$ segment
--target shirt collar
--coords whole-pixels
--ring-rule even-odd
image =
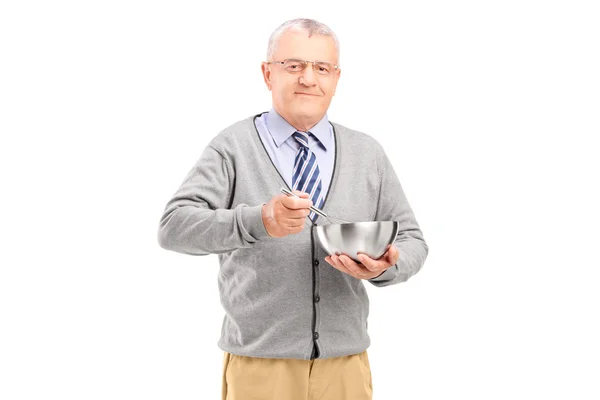
[[[266,122],[267,127],[277,147],[279,147],[297,130],[291,125],[280,115],[272,107],[268,114]],[[319,140],[326,150],[330,147],[332,139],[330,126],[327,115],[326,113],[321,120],[313,127],[308,131],[311,133]]]

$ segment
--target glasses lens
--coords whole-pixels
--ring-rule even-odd
[[[286,71],[293,72],[301,71],[304,69],[305,65],[301,60],[292,59],[289,59],[285,60],[283,65]]]
[[[307,62],[297,59],[288,59],[284,61],[283,66],[287,72],[301,72],[306,68]],[[334,67],[331,63],[323,62],[317,62],[313,64],[315,72],[321,75],[330,75],[333,73]]]
[[[316,72],[323,75],[328,75],[332,73],[333,69],[333,65],[329,63],[323,62],[317,62],[314,67]]]

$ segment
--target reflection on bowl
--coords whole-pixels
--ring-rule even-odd
[[[322,248],[330,255],[336,254],[337,255],[344,254],[352,258],[355,262],[360,263],[357,257],[359,253],[365,254],[374,259],[378,259],[385,254],[387,246],[395,241],[399,230],[399,225],[398,221],[368,221],[350,223],[325,225],[316,227],[317,238]]]

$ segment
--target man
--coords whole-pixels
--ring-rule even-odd
[[[166,207],[160,221],[158,240],[163,248],[191,255],[217,254],[220,262],[219,285],[221,302],[226,312],[218,345],[224,352],[222,391],[223,400],[254,399],[317,400],[372,399],[371,371],[366,350],[370,344],[367,321],[369,302],[363,281],[381,287],[403,282],[419,271],[426,259],[428,248],[394,170],[381,145],[370,136],[329,121],[326,114],[340,77],[339,44],[335,35],[328,27],[314,20],[298,19],[283,23],[270,37],[266,62],[261,66],[265,83],[272,94],[273,106],[271,110],[234,123],[213,138]],[[394,244],[377,260],[365,258],[360,265],[345,255],[328,256],[315,240],[315,226],[330,223],[308,209],[311,204],[338,218],[354,221],[393,220],[400,222],[400,230]],[[301,198],[287,196],[279,191],[286,186]]]

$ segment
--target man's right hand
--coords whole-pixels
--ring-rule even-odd
[[[309,198],[309,194],[296,190],[292,191],[302,198],[298,198],[284,194],[279,194],[270,199],[269,202],[262,207],[262,219],[269,236],[278,238],[301,232],[304,228],[305,218],[309,215],[310,211],[309,207],[313,205]]]

